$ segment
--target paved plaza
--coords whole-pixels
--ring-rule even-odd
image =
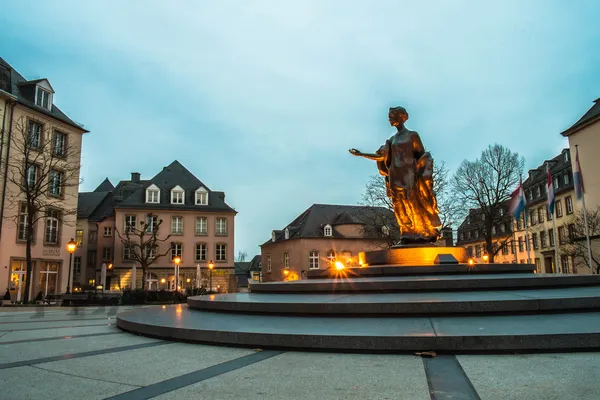
[[[116,314],[132,307],[66,308],[0,308],[0,399],[144,399],[148,398],[171,399],[449,399],[600,399],[600,353],[511,354],[507,355],[439,355],[433,358],[425,358],[412,354],[362,354],[286,351],[223,347],[163,341],[122,332],[115,326]]]

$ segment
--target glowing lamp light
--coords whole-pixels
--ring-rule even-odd
[[[108,268],[110,271],[113,267],[113,265],[111,262],[108,266]]]
[[[469,266],[473,266],[475,264],[473,259],[471,258],[468,260],[468,264]]]
[[[72,238],[67,244],[67,249],[70,254],[73,254],[76,249],[77,245],[77,244]]]
[[[164,279],[163,277],[160,281],[161,283],[165,283],[166,281],[165,277]]]
[[[179,265],[181,261],[181,258],[178,256],[176,256],[173,260],[176,265]]]
[[[335,268],[338,270],[343,270],[345,267],[343,263],[339,261],[336,261],[335,264]]]
[[[191,281],[190,277],[189,279],[188,277],[186,280],[187,283],[190,283]]]
[[[208,268],[212,270],[214,268],[214,264],[212,260],[210,260],[208,264]]]
[[[283,272],[283,274],[287,276],[289,274],[289,270],[288,269],[284,269]]]
[[[489,255],[488,254],[484,254],[483,257],[484,262],[488,262],[489,258]]]

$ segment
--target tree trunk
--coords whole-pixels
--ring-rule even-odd
[[[26,247],[26,265],[25,292],[23,298],[23,304],[26,304],[29,300],[29,296],[32,274],[32,264],[31,249],[31,245],[32,237],[29,227],[27,227],[28,232],[27,236]]]
[[[146,286],[147,268],[145,265],[141,264],[142,270],[142,280],[141,287],[144,292],[146,290]]]

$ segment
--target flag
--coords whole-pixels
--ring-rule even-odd
[[[553,186],[552,179],[549,168],[548,167],[547,176],[547,197],[549,214],[553,216],[554,214],[554,209],[555,199],[554,190]]]
[[[574,171],[573,175],[574,183],[575,190],[577,199],[581,199],[583,195],[584,191],[584,186],[578,154],[578,150],[576,147],[576,158]]]
[[[522,182],[520,182],[516,190],[512,193],[510,202],[509,207],[509,212],[515,219],[519,219],[520,215],[525,208],[525,198],[522,186]]]

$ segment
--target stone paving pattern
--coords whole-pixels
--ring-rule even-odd
[[[433,358],[425,358],[412,354],[350,354],[269,350],[212,346],[165,341],[133,335],[119,330],[115,325],[116,314],[132,307],[79,308],[0,308],[0,399],[141,399],[145,398],[174,399],[392,399],[596,399],[600,398],[600,352],[572,353],[489,355],[439,355]]]

